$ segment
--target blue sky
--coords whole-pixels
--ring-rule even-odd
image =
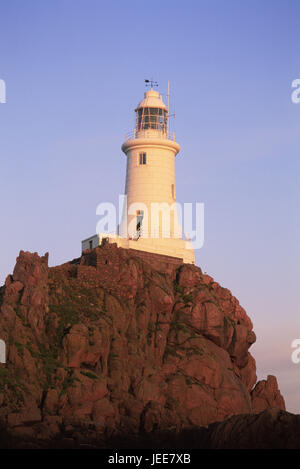
[[[205,245],[196,255],[198,265],[235,294],[254,322],[258,341],[251,349],[256,359],[260,378],[269,373],[277,376],[289,410],[300,412],[300,365],[291,364],[291,341],[300,337],[299,303],[300,253],[299,242],[300,106],[291,102],[292,80],[300,78],[299,41],[300,2],[296,0],[243,0],[151,1],[52,0],[47,2],[36,0],[11,0],[1,3],[0,50],[0,76],[7,84],[7,104],[0,104],[0,197],[1,211],[0,254],[0,283],[12,271],[19,249],[50,253],[50,265],[56,265],[80,255],[80,240],[94,233],[97,220],[95,212],[97,204],[104,201],[116,202],[124,189],[126,160],[120,149],[126,133],[134,128],[134,109],[144,93],[144,79],[152,77],[158,81],[162,93],[167,93],[167,80],[171,81],[171,108],[176,112],[175,131],[182,150],[176,161],[177,198],[179,202],[205,202]]]

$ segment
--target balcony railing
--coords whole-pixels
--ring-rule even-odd
[[[158,138],[176,141],[176,137],[175,132],[171,133],[168,133],[161,130],[152,129],[142,130],[138,130],[134,129],[136,130],[130,132],[126,134],[126,141],[136,139],[150,138],[156,139]]]

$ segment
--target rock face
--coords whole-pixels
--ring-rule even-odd
[[[114,245],[106,245],[84,253],[81,258],[55,268],[48,268],[48,257],[21,251],[14,271],[0,290],[0,337],[7,343],[7,364],[0,364],[0,422],[15,435],[49,439],[62,432],[73,431],[79,424],[93,439],[102,434],[109,438],[115,435],[143,434],[155,431],[179,431],[208,425],[238,414],[254,414],[273,407],[285,410],[284,401],[278,389],[276,378],[269,376],[267,380],[256,383],[255,361],[247,349],[256,341],[252,323],[237,299],[197,267],[183,264],[173,259],[118,248]]]
[[[276,407],[280,409],[284,409],[285,407],[284,399],[283,398],[279,391],[277,381],[274,376],[268,376],[266,380],[259,381],[251,393],[252,399],[252,405],[254,413],[261,413],[264,409],[272,407]]]
[[[300,415],[294,415],[283,411],[278,408],[274,407],[265,410],[258,415],[252,415],[234,416],[225,422],[211,424],[207,430],[202,431],[201,436],[202,436],[200,445],[204,448],[213,449],[300,449]],[[192,441],[195,448],[199,446],[199,441],[196,440],[197,431],[192,436],[192,432],[188,435]]]

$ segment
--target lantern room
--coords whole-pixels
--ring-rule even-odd
[[[144,93],[144,98],[139,104],[135,111],[136,111],[136,129],[138,132],[152,129],[164,133],[168,134],[168,112],[167,108],[162,99],[162,96],[157,92],[152,89]]]

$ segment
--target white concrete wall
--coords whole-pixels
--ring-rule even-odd
[[[155,236],[160,238],[165,236],[163,223],[161,215],[156,221],[151,218],[151,203],[166,203],[170,206],[176,202],[175,175],[175,156],[180,149],[180,147],[176,142],[166,139],[159,140],[155,138],[137,139],[126,142],[122,147],[127,156],[127,166],[125,192],[127,196],[128,209],[130,205],[140,203],[146,205],[146,210],[145,217],[148,213],[148,223],[144,218],[142,236],[149,237],[155,232]],[[177,237],[181,236],[181,228],[178,223],[177,209],[171,212],[171,238]],[[132,214],[128,216],[127,223],[128,227],[133,225],[132,220],[136,220],[136,211],[139,206],[135,206]],[[140,153],[146,153],[147,157],[147,162],[144,166],[139,164],[139,157]],[[122,229],[124,230],[124,220]]]
[[[173,257],[182,258],[184,263],[195,264],[195,260],[193,247],[191,243],[187,241],[180,239],[150,239],[140,238],[137,240],[131,240],[123,238],[118,236],[111,238],[107,241],[111,243],[116,243],[118,247],[128,249],[128,248],[151,253],[161,254]]]
[[[96,234],[96,235],[90,237],[82,241],[82,251],[86,250],[87,249],[94,248],[98,246],[99,246],[99,235]],[[90,246],[90,241],[92,244],[92,246]]]

